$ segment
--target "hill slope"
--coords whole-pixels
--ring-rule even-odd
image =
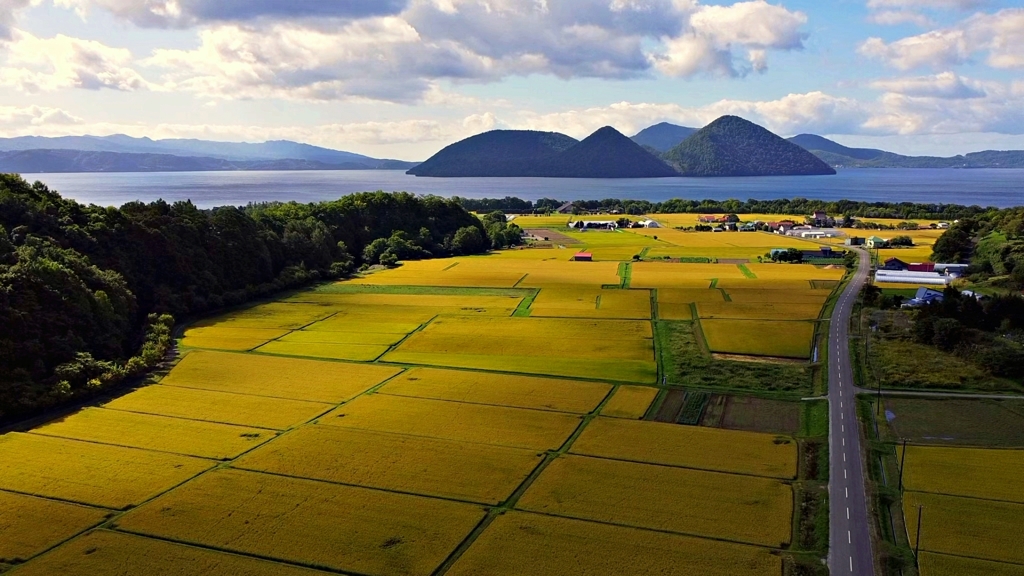
[[[648,127],[632,137],[633,141],[642,146],[651,148],[661,153],[665,152],[678,145],[698,130],[694,128],[684,127],[664,122]]]
[[[788,140],[808,150],[827,163],[835,167],[854,168],[1024,168],[1024,151],[984,151],[951,157],[907,156],[874,149],[849,148],[826,138],[816,135],[802,134]]]
[[[548,177],[573,178],[651,178],[680,176],[677,172],[661,160],[621,133],[610,127],[603,127],[582,141],[553,158],[548,164],[542,167],[540,175]]]
[[[577,144],[577,140],[560,133],[531,131],[496,130],[471,137],[446,147],[423,163],[409,170],[408,174],[433,177],[500,177],[535,176],[540,165],[545,165],[561,152]]]
[[[818,175],[830,175],[836,172],[830,166],[806,150],[749,121],[733,116],[723,116],[697,132],[682,143],[665,153],[664,159],[685,176],[699,176],[704,177],[727,176]]]

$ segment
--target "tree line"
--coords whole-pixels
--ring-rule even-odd
[[[504,215],[478,219],[453,200],[402,193],[361,193],[318,204],[271,203],[203,210],[188,202],[131,202],[118,208],[79,204],[38,183],[30,184],[16,175],[0,175],[0,421],[21,417],[111,386],[154,365],[166,353],[174,320],[237,304],[319,280],[342,277],[367,264],[392,264],[398,260],[478,253],[514,242],[518,229],[505,223]]]
[[[574,213],[592,211],[619,211],[624,214],[635,215],[665,213],[732,214],[811,214],[816,211],[823,211],[832,215],[909,220],[919,219],[951,221],[966,218],[994,218],[1001,212],[997,208],[948,204],[939,204],[868,202],[845,200],[828,201],[803,198],[769,200],[707,200],[672,199],[661,202],[626,199],[581,200],[571,202]],[[482,212],[498,210],[514,213],[545,213],[553,211],[564,205],[565,201],[547,198],[534,202],[514,197],[507,197],[500,199],[470,199],[453,197],[469,211]]]

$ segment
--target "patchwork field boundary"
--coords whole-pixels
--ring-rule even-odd
[[[531,313],[531,308],[534,302],[540,293],[540,289],[533,289],[530,294],[524,297],[512,314],[513,317],[529,317]]]
[[[758,279],[757,275],[752,271],[744,264],[737,264],[737,267],[743,275],[745,277],[749,279]]]

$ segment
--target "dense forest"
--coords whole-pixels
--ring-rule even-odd
[[[702,214],[752,214],[809,215],[819,210],[835,216],[844,215],[865,218],[884,218],[906,220],[946,220],[951,221],[964,218],[994,218],[1000,214],[1000,209],[950,204],[935,204],[864,202],[845,200],[831,201],[800,198],[769,200],[711,200],[672,199],[662,202],[626,199],[581,200],[572,202],[573,213],[617,211],[629,215],[685,213]],[[471,199],[455,197],[453,199],[470,211],[481,212],[499,210],[511,213],[549,213],[564,205],[566,201],[547,198],[533,202],[513,197],[498,199]]]
[[[133,202],[118,208],[86,206],[64,198],[40,183],[30,184],[16,175],[0,175],[0,421],[16,418],[109,387],[154,365],[166,352],[174,319],[238,304],[321,279],[341,277],[366,264],[393,264],[396,260],[481,252],[518,241],[519,230],[506,224],[502,213],[476,218],[455,201],[402,193],[362,193],[316,204],[278,203],[201,210],[189,202]]]

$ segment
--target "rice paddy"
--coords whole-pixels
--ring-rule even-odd
[[[921,561],[921,573],[925,576],[953,574],[1024,574],[1024,547],[1020,539],[1020,527],[1024,525],[1024,495],[1019,480],[1024,469],[1024,451],[1011,449],[993,449],[909,446],[903,463],[906,491],[903,496],[904,513],[909,533],[916,540],[920,533]]]
[[[697,573],[713,576],[778,576],[791,559],[798,446],[792,437],[653,422],[666,382],[655,327],[684,319],[694,335],[690,351],[703,361],[696,375],[755,365],[714,360],[713,352],[808,359],[815,322],[844,271],[805,265],[761,265],[753,261],[773,247],[816,245],[766,234],[703,234],[666,229],[579,232],[562,229],[568,217],[524,217],[524,227],[560,229],[555,247],[504,251],[500,254],[411,262],[214,316],[187,327],[179,344],[183,356],[158,380],[28,431],[0,436],[0,469],[0,563],[14,565],[13,576],[54,574],[186,576],[357,574],[574,574]],[[708,260],[714,264],[633,261],[659,255]],[[595,262],[569,261],[581,249],[593,253]],[[1018,496],[989,487],[987,495],[1014,501]]]

